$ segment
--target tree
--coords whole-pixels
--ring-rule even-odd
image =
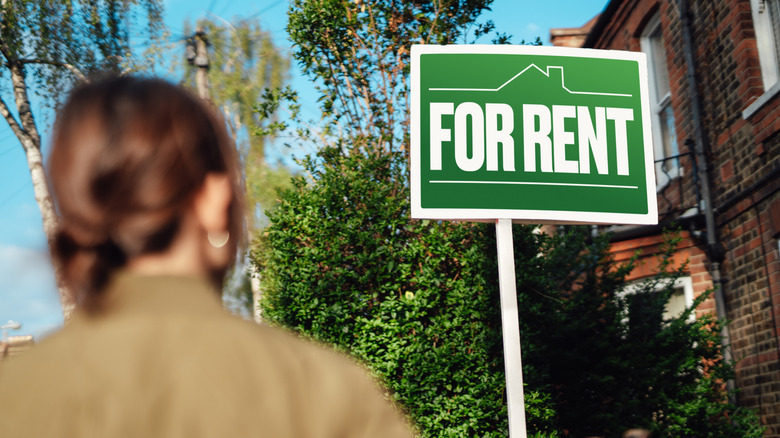
[[[251,134],[277,119],[277,113],[270,114],[267,118],[261,119],[255,109],[264,89],[280,89],[286,81],[289,69],[289,58],[274,44],[270,34],[261,28],[257,19],[241,19],[230,22],[218,18],[198,20],[197,27],[208,41],[210,68],[208,74],[211,102],[222,111],[240,150],[245,169],[246,183],[250,216],[250,223],[255,231],[262,223],[262,209],[271,207],[275,200],[275,188],[282,186],[289,180],[289,172],[286,167],[269,165],[266,159],[266,150],[270,136]],[[181,82],[195,89],[195,68],[188,68]],[[185,34],[191,34],[191,26],[185,22]]]
[[[588,242],[589,230],[585,227],[576,227],[559,236],[539,236],[538,257],[518,256],[520,317],[523,322],[524,359],[530,366],[529,386],[551,394],[551,406],[557,413],[555,421],[556,429],[574,436],[597,436],[618,437],[627,429],[640,427],[649,429],[660,437],[761,437],[763,432],[752,413],[729,404],[723,384],[733,373],[732,364],[724,361],[720,344],[720,326],[713,314],[694,318],[695,307],[706,299],[707,294],[700,295],[691,307],[677,315],[667,314],[666,308],[673,293],[675,281],[686,273],[687,264],[674,265],[673,259],[680,237],[674,233],[668,235],[656,276],[638,284],[629,284],[625,278],[637,265],[637,257],[625,264],[616,264],[609,254],[608,236],[602,236],[592,243]]]
[[[273,137],[272,133],[266,130],[267,125],[275,123],[278,116],[274,110],[263,117],[255,110],[265,89],[280,89],[288,78],[289,60],[285,53],[274,44],[270,34],[261,28],[257,19],[239,19],[229,22],[216,16],[214,19],[202,19],[197,22],[197,32],[193,33],[190,23],[184,23],[185,34],[192,35],[188,44],[194,46],[198,37],[204,39],[208,44],[209,69],[207,75],[209,90],[209,101],[222,112],[240,153],[244,169],[247,210],[250,235],[253,235],[265,225],[266,218],[263,211],[275,206],[277,190],[290,186],[290,170],[280,162],[273,164],[266,160],[267,148]],[[260,293],[245,266],[241,261],[232,272],[223,292],[223,299],[230,309],[244,316],[255,315],[256,302]],[[185,66],[182,83],[193,89],[197,88],[197,67]]]
[[[273,207],[277,188],[289,187],[290,172],[284,165],[271,165],[266,161],[267,147],[272,134],[263,130],[267,125],[274,122],[278,116],[274,111],[261,118],[255,108],[265,89],[280,89],[286,81],[290,65],[289,60],[279,47],[275,46],[270,34],[262,29],[257,20],[243,19],[230,22],[217,18],[216,20],[204,19],[198,21],[197,27],[207,39],[209,47],[210,67],[208,77],[212,104],[221,110],[236,141],[244,164],[250,227],[255,233],[263,224],[263,209]],[[195,89],[195,68],[187,68],[182,83]],[[185,22],[185,33],[191,33],[191,26]]]
[[[52,246],[58,220],[46,182],[41,151],[41,139],[38,121],[41,115],[33,113],[29,94],[34,93],[51,109],[64,97],[63,90],[69,90],[74,83],[86,81],[91,74],[102,71],[122,71],[126,68],[140,65],[131,49],[131,35],[140,30],[152,45],[162,36],[162,4],[157,0],[108,0],[99,2],[72,0],[3,0],[0,4],[0,53],[3,59],[2,76],[13,95],[12,106],[0,95],[0,112],[24,149],[31,175],[36,200],[40,209],[48,245]],[[72,307],[69,297],[59,281],[59,268],[55,266],[60,287],[60,297],[66,317]],[[135,20],[143,14],[143,24],[136,29]],[[154,57],[154,50],[149,50],[145,56]]]
[[[281,204],[269,214],[272,223],[264,232],[263,246],[254,254],[264,281],[263,314],[265,319],[341,349],[363,361],[390,389],[394,398],[402,404],[420,428],[423,436],[503,436],[506,425],[503,391],[500,327],[497,298],[481,249],[489,238],[484,227],[408,220],[408,202],[404,202],[405,191],[397,185],[390,155],[368,160],[358,154],[342,155],[336,147],[320,152],[318,162],[305,160],[305,169],[312,172],[313,183],[298,175],[294,188],[283,195]]]
[[[351,150],[361,149],[377,153],[384,153],[407,150],[405,138],[408,125],[408,90],[409,46],[414,43],[445,44],[476,37],[492,30],[492,23],[476,24],[476,18],[491,5],[492,0],[429,0],[412,2],[399,0],[367,1],[324,0],[318,1],[295,0],[291,6],[288,27],[290,37],[294,43],[294,56],[306,74],[319,83],[320,100],[325,117],[333,123],[322,127],[327,134],[336,133],[339,138],[349,138]],[[499,35],[503,42],[507,37]]]

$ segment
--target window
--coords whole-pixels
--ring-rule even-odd
[[[778,73],[780,70],[778,61],[780,60],[780,0],[751,0],[751,5],[755,32],[763,81],[765,90],[770,90],[778,81],[779,77]]]
[[[780,0],[751,0],[751,7],[760,67],[765,92],[749,105],[742,113],[743,119],[748,119],[776,95],[780,92]]]
[[[679,160],[675,158],[666,160],[666,158],[677,156],[679,152],[676,138],[674,113],[671,104],[671,94],[669,76],[666,61],[666,52],[663,44],[660,19],[657,14],[648,23],[641,37],[641,47],[643,52],[647,54],[649,78],[649,87],[653,137],[656,160],[664,160],[656,163],[656,177],[658,190],[662,189],[671,179],[680,175]]]
[[[689,307],[693,304],[693,285],[690,277],[680,277],[674,284],[674,290],[667,304],[664,314],[664,319],[669,319],[678,317]]]
[[[693,285],[691,277],[685,277],[677,278],[672,286],[673,291],[666,305],[665,310],[661,316],[664,321],[679,317],[688,308],[692,306],[694,298],[693,293]],[[625,289],[619,293],[620,296],[628,298],[634,296],[635,302],[641,303],[641,300],[636,300],[641,298],[641,286],[644,281],[640,281],[627,285]],[[660,291],[670,283],[658,283],[655,290]],[[691,319],[695,319],[695,314],[691,314]]]

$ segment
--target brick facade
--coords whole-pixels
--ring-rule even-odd
[[[582,26],[577,28],[565,28],[551,29],[550,38],[551,43],[556,46],[571,47],[581,47],[584,43],[586,38],[598,18],[596,16]]]
[[[699,160],[706,159],[717,238],[725,250],[721,270],[725,303],[736,367],[737,400],[740,405],[755,409],[766,429],[766,437],[780,438],[780,343],[777,336],[780,323],[780,258],[778,243],[780,236],[780,93],[765,93],[750,0],[687,0],[699,104],[701,109],[700,126],[705,156],[696,161],[693,146],[697,130],[686,60],[686,47],[682,34],[685,23],[680,17],[679,0],[612,0],[598,19],[584,43],[585,47],[640,51],[644,28],[657,14],[660,20],[671,89],[671,103],[682,172],[659,191],[659,220],[662,224],[677,222],[685,229],[679,259],[689,259],[688,268],[696,295],[714,286],[710,274],[714,265],[702,236],[706,235],[701,186],[696,177]],[[618,240],[612,246],[617,258],[630,254],[637,248],[643,249],[648,262],[633,275],[640,277],[652,274],[653,260],[660,238],[658,227],[645,227],[616,233]],[[715,312],[715,303],[710,299],[699,311]]]

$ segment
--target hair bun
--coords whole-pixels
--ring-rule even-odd
[[[125,264],[126,258],[124,253],[111,239],[107,238],[102,241],[84,244],[78,242],[68,230],[62,228],[57,234],[54,241],[54,250],[60,260],[63,278],[71,295],[77,304],[90,310],[98,306],[98,301],[94,293],[102,290],[115,270]],[[90,290],[94,294],[85,294]]]

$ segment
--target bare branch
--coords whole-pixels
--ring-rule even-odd
[[[440,1],[436,1],[435,4],[436,8],[434,12],[434,19],[431,23],[430,30],[426,38],[424,43],[427,44],[431,43],[430,42],[430,38],[433,34],[435,30],[437,23],[438,20],[441,13],[441,8],[442,6]]]
[[[0,113],[5,119],[12,130],[18,139],[23,143],[23,138],[25,138],[26,134],[23,129],[13,115],[4,99],[0,96]]]
[[[34,147],[40,149],[40,138],[30,104],[27,84],[25,81],[25,77],[22,64],[15,62],[8,65],[10,73],[14,94],[14,98],[20,122],[27,136],[31,138]],[[28,145],[23,142],[26,150]]]
[[[339,83],[338,76],[334,68],[334,63],[331,59],[331,55],[326,52],[325,57],[326,65],[329,71],[331,77],[333,81],[333,86],[335,94],[339,100],[343,103],[345,109],[348,113],[349,117],[354,120],[359,120],[357,114],[357,108],[355,108],[354,114],[353,111],[349,104],[353,103],[354,106],[354,101],[346,98],[341,91]],[[331,51],[336,52],[335,49]]]
[[[79,81],[85,82],[89,82],[88,78],[76,67],[68,63],[58,61],[54,61],[42,59],[21,59],[16,62],[23,64],[39,64],[55,66],[64,68],[68,70],[75,75]]]

